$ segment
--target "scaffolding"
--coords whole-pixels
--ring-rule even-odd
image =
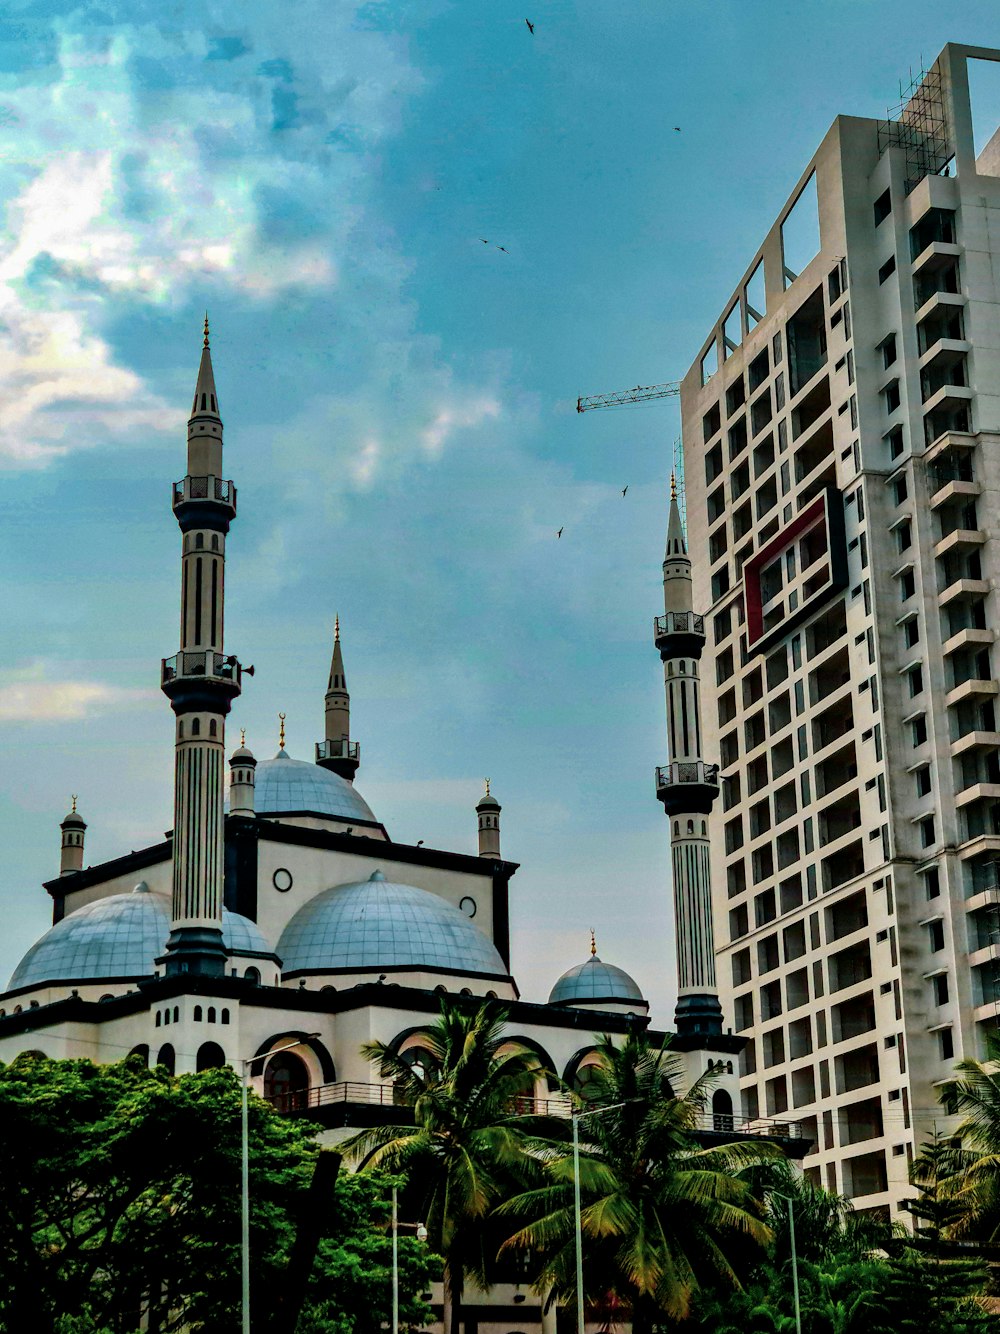
[[[881,157],[889,148],[901,149],[905,162],[905,188],[907,195],[928,175],[944,174],[955,153],[949,118],[944,80],[939,64],[935,63],[930,70],[922,68],[915,75],[910,70],[910,83],[905,87],[901,84],[898,104],[887,109],[886,119],[878,122],[878,150]]]

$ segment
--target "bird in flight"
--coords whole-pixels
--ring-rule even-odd
[[[561,538],[562,534],[564,530],[564,527],[560,527],[556,534],[557,538]]]
[[[535,25],[529,20],[525,17],[525,22],[530,32],[533,36],[535,29]]]
[[[489,241],[488,240],[483,238],[479,238],[483,244],[488,245]]]
[[[681,132],[681,127],[679,126],[675,126],[673,127],[675,132]]]
[[[628,483],[624,488],[621,493],[623,497],[624,498],[629,488]]]
[[[504,253],[509,255],[509,252],[506,247],[502,246],[503,245],[498,245],[498,249]]]

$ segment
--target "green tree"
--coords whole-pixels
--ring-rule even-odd
[[[599,1042],[600,1061],[588,1090],[587,1110],[610,1109],[582,1121],[580,1171],[587,1296],[592,1305],[624,1307],[640,1334],[665,1316],[685,1318],[694,1295],[704,1283],[737,1286],[733,1257],[748,1245],[763,1247],[772,1235],[740,1172],[764,1160],[773,1150],[759,1141],[704,1148],[694,1136],[711,1082],[703,1078],[682,1096],[675,1095],[682,1073],[679,1063],[643,1036],[629,1035],[620,1047],[607,1035]],[[500,1207],[501,1216],[523,1221],[504,1248],[525,1249],[541,1258],[536,1287],[566,1301],[575,1301],[575,1217],[572,1156],[563,1148],[545,1157],[546,1181]]]
[[[425,1030],[422,1041],[428,1060],[418,1069],[383,1042],[368,1043],[364,1050],[383,1078],[392,1080],[398,1105],[410,1112],[409,1124],[379,1126],[361,1132],[344,1145],[344,1150],[366,1169],[378,1168],[405,1176],[409,1211],[425,1220],[431,1246],[444,1260],[444,1326],[447,1334],[458,1334],[462,1294],[469,1276],[485,1289],[488,1285],[488,1269],[496,1251],[489,1224],[491,1212],[538,1168],[529,1151],[541,1135],[554,1132],[545,1119],[522,1115],[522,1101],[540,1074],[533,1056],[517,1051],[501,1054],[507,1010],[500,1004],[488,1002],[471,1009],[443,998],[438,1019]]]
[[[957,1077],[949,1081],[941,1090],[941,1099],[947,1114],[965,1114],[954,1135],[949,1151],[950,1176],[946,1192],[951,1198],[956,1210],[947,1227],[949,1237],[1000,1243],[1000,1065],[1000,1043],[991,1039],[988,1063],[967,1059],[956,1064]]]
[[[240,1084],[231,1069],[175,1078],[134,1058],[113,1066],[22,1056],[0,1071],[0,1329],[16,1334],[133,1334],[142,1319],[154,1334],[183,1329],[223,1332],[239,1328],[240,1278]],[[336,1317],[339,1329],[369,1332],[389,1309],[387,1214],[388,1187],[385,1182],[354,1183],[339,1179],[306,1294],[311,1307]],[[271,1295],[281,1288],[300,1204],[311,1180],[317,1152],[310,1126],[277,1115],[265,1102],[250,1099],[251,1237],[254,1308],[263,1331]],[[404,1297],[419,1324],[422,1308],[412,1303],[426,1282],[427,1254],[407,1241]],[[371,1293],[332,1307],[329,1274],[344,1274],[353,1264]],[[363,1191],[382,1192],[381,1217]]]

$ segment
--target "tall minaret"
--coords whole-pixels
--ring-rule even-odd
[[[706,765],[702,757],[699,664],[705,641],[703,617],[693,613],[691,568],[677,497],[676,482],[672,476],[666,548],[663,564],[664,615],[655,619],[655,643],[664,666],[670,764],[657,769],[657,794],[670,820],[678,980],[678,1000],[674,1024],[679,1035],[713,1035],[722,1033],[722,1015],[716,983],[709,855],[708,818],[719,790],[718,765]]]
[[[224,724],[232,702],[241,692],[241,668],[236,658],[223,653],[225,544],[227,532],[236,512],[236,487],[222,476],[223,429],[214,382],[206,315],[204,341],[188,433],[187,475],[173,486],[173,511],[182,532],[180,652],[163,662],[161,684],[176,716],[172,921],[165,959],[166,973],[224,973],[226,958],[221,930],[224,874],[223,813],[224,791]]]
[[[490,790],[490,781],[487,777],[485,781],[485,793],[476,806],[478,821],[478,855],[499,860],[501,856],[499,818],[502,807]]]
[[[360,763],[360,746],[350,741],[350,698],[347,688],[340,638],[339,615],[335,619],[334,645],[328,686],[325,698],[325,740],[316,744],[316,763],[335,772],[352,782]]]
[[[84,841],[87,825],[77,811],[77,796],[73,794],[71,810],[60,824],[61,840],[60,875],[72,874],[83,869],[84,859]]]

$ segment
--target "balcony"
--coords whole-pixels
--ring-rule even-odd
[[[209,650],[183,652],[161,661],[161,688],[171,701],[182,700],[187,703],[201,700],[208,711],[221,706],[223,712],[228,712],[229,701],[240,693],[243,669],[234,655],[226,655]],[[253,668],[247,668],[249,674],[253,673]]]
[[[336,739],[327,739],[315,744],[315,762],[320,766],[337,773],[348,780],[352,780],[360,764],[360,745],[345,737]]]
[[[698,761],[669,763],[656,769],[656,787],[657,797],[662,803],[667,814],[709,814],[720,789],[719,766]]]
[[[951,757],[956,758],[980,750],[988,750],[1000,748],[1000,732],[980,730],[972,730],[959,737],[951,743]]]
[[[983,489],[980,483],[970,479],[953,478],[943,482],[937,491],[932,494],[930,501],[930,508],[934,510],[956,502],[974,498],[980,495]]]
[[[984,544],[986,540],[986,534],[981,530],[976,529],[956,528],[941,539],[934,547],[934,554],[937,559],[953,554],[966,552]]]
[[[944,607],[955,601],[967,601],[986,596],[990,590],[990,583],[984,579],[960,578],[950,583],[938,593],[938,605]]]
[[[1000,691],[1000,685],[994,680],[981,680],[977,678],[970,678],[947,693],[944,701],[949,707],[970,700],[976,700],[996,696]]]
[[[691,612],[669,612],[654,618],[654,644],[664,661],[669,657],[698,657],[705,642],[704,617]]]
[[[199,524],[212,525],[213,518],[226,529],[237,511],[237,489],[233,482],[212,476],[189,476],[173,484],[172,497],[172,507],[176,518],[184,531]]]
[[[994,643],[995,635],[992,630],[971,626],[958,631],[945,641],[942,646],[942,654],[946,657],[974,646],[988,645]]]
[[[983,800],[1000,801],[1000,784],[982,781],[974,783],[955,794],[954,800],[956,808],[961,808]]]

